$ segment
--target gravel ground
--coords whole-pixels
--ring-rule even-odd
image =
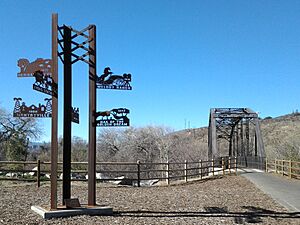
[[[45,183],[38,189],[34,183],[21,183],[4,181],[0,183],[0,224],[105,224],[109,225],[114,224],[249,224],[300,224],[300,213],[289,213],[268,196],[263,193],[244,177],[238,176],[228,176],[185,184],[171,186],[147,187],[138,188],[134,187],[125,187],[111,186],[103,184],[97,184],[97,202],[102,205],[108,205],[114,208],[114,216],[81,216],[59,219],[44,220],[29,209],[31,205],[49,205],[50,191],[49,183]],[[72,182],[72,197],[79,198],[81,203],[87,203],[87,183]]]

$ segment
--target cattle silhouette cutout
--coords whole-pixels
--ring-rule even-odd
[[[126,116],[130,113],[129,109],[123,108],[119,108],[117,109],[113,109],[109,111],[103,111],[97,112],[95,116],[101,118],[98,120],[96,120],[96,125],[100,127],[105,127],[124,126],[130,126],[130,121],[128,117]]]

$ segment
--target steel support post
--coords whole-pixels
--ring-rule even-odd
[[[257,117],[255,120],[255,129],[256,145],[256,155],[258,155],[260,157],[265,157],[265,154],[263,141],[261,133],[260,124],[259,120]]]
[[[235,151],[234,153],[232,146],[233,140],[232,131],[233,127],[231,130],[231,133],[229,139],[229,156],[234,155],[235,155]]]
[[[243,123],[243,119],[241,119],[240,124],[240,138],[241,148],[241,152],[243,152],[243,155],[247,155],[245,153],[244,138],[244,129],[243,125],[244,127]]]
[[[249,119],[246,120],[246,125],[245,132],[246,134],[245,133],[246,137],[246,155],[250,155],[250,123]]]
[[[57,172],[58,150],[57,132],[58,126],[58,97],[52,96],[52,108],[51,131],[51,196],[50,201],[51,209],[57,209]],[[58,69],[57,54],[58,36],[58,32],[57,28],[58,22],[58,15],[56,14],[52,14],[52,68],[52,77],[53,83],[59,84],[58,83]]]
[[[233,132],[232,137],[232,152],[234,152],[237,157],[238,155],[236,150],[236,146],[235,141],[236,143],[235,136],[235,132]],[[235,131],[235,128],[234,129]]]
[[[257,136],[256,132],[254,137],[255,139],[255,143],[254,146],[255,144],[254,152],[254,156],[257,156],[258,148]]]
[[[68,26],[64,26],[64,38],[63,36],[64,42],[64,115],[63,138],[63,204],[65,204],[65,199],[71,199],[71,126],[72,120],[71,122],[72,116],[72,59],[71,52],[72,54],[71,47],[71,30]]]
[[[230,135],[229,140],[229,156],[236,155],[236,153],[234,149],[235,145],[234,147],[235,140],[234,142],[234,132],[236,125],[237,124],[233,124],[231,127]]]
[[[211,109],[210,114],[209,134],[209,149],[208,156],[211,160],[211,158],[217,157],[218,152],[217,145],[216,128],[216,121],[214,109]]]
[[[236,131],[235,135],[236,143],[236,155],[241,155],[241,153],[239,147],[239,127],[237,122],[236,127]]]
[[[91,41],[89,43],[89,63],[90,61],[89,68],[89,138],[88,161],[88,206],[96,206],[96,119],[95,115],[96,111],[96,76],[97,78],[96,71],[96,25],[91,25],[89,32],[89,37]]]

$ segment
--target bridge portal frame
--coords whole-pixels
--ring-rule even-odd
[[[265,157],[265,153],[258,114],[249,108],[211,108],[209,118],[208,141],[208,159],[216,158],[220,157],[220,152],[218,146],[218,139],[221,138],[225,139],[229,142],[228,157],[239,156],[253,156],[261,158]],[[250,124],[253,124],[255,128],[254,135],[254,152],[251,152],[249,146],[251,133],[249,129]]]

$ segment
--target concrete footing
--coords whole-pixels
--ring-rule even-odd
[[[105,206],[91,206],[93,207],[83,205],[79,208],[75,208],[69,209],[63,208],[55,210],[51,210],[40,206],[31,206],[31,209],[36,213],[43,217],[41,218],[47,219],[56,218],[69,217],[81,215],[90,215],[97,216],[95,215],[102,216],[109,216],[113,215],[113,210],[111,207]]]

